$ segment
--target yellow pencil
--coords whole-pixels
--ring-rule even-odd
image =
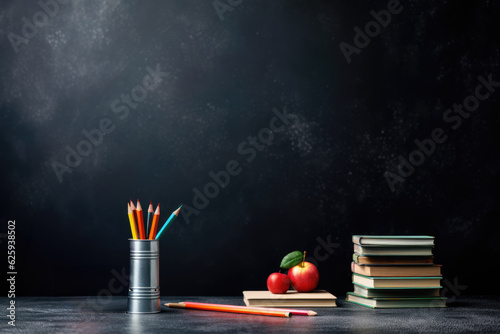
[[[131,230],[133,239],[138,239],[136,224],[134,215],[129,202],[128,204],[128,213]]]

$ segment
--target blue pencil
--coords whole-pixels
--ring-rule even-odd
[[[182,206],[182,204],[178,209],[173,212],[165,223],[157,234],[155,238],[155,239],[159,239],[167,227],[178,215]]]

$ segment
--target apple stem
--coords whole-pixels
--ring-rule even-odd
[[[306,257],[306,251],[304,251],[303,258],[302,262],[301,267],[304,267],[305,255]]]

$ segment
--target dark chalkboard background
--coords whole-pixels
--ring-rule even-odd
[[[387,10],[388,1],[228,1],[220,16],[211,1],[76,1],[47,8],[48,16],[36,1],[3,1],[1,7],[1,135],[2,233],[7,232],[7,220],[16,220],[16,291],[18,295],[101,295],[127,293],[112,278],[128,272],[130,232],[125,202],[139,198],[144,205],[161,202],[161,223],[182,203],[193,208],[194,188],[201,190],[212,181],[209,173],[224,170],[228,162],[236,160],[242,170],[197,214],[179,216],[161,241],[161,295],[240,295],[243,289],[266,289],[266,277],[277,268],[282,257],[292,250],[306,250],[320,270],[320,286],[339,296],[352,289],[350,270],[353,234],[424,234],[436,236],[435,261],[443,265],[445,292],[451,299],[465,293],[493,292],[487,278],[499,257],[499,114],[500,88],[493,92],[454,130],[457,121],[442,120],[447,110],[475,93],[480,77],[500,81],[499,6],[491,2],[402,1],[389,24],[347,60],[339,44],[344,42],[354,46],[355,27],[364,28],[373,18],[369,11]],[[398,155],[407,158],[417,147],[414,141],[428,139],[435,128],[442,128],[447,139],[392,191],[383,173],[387,171],[398,175]],[[53,163],[66,164],[67,145],[74,150],[85,138],[81,131],[98,128],[103,119],[109,119],[113,130],[59,182]],[[129,95],[158,64],[162,81],[124,117],[124,110],[114,113],[110,105],[123,94]],[[240,155],[238,147],[249,149],[249,136],[270,136],[266,129],[274,116],[273,109],[294,116],[283,131],[275,133],[271,145],[256,144],[263,150]],[[23,25],[36,19],[39,26],[36,33],[24,27],[30,38],[23,38]],[[6,258],[6,234],[2,234],[2,252]]]

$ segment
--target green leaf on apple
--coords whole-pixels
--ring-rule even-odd
[[[299,251],[293,251],[285,256],[282,260],[280,266],[281,269],[289,269],[297,265],[303,261],[303,252]]]

